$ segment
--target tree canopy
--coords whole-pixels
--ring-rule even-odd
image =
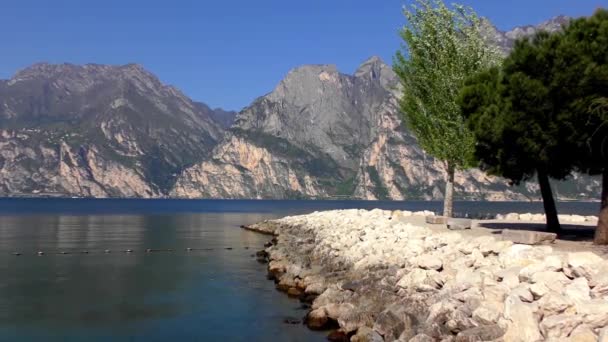
[[[600,10],[592,17],[575,20],[561,32],[550,34],[543,31],[531,38],[518,41],[513,50],[500,67],[489,69],[470,78],[461,92],[459,102],[463,113],[467,118],[469,127],[475,134],[477,141],[475,152],[482,168],[493,174],[505,177],[516,183],[530,179],[534,174],[538,176],[548,221],[549,228],[558,229],[557,214],[547,177],[563,180],[574,171],[586,172],[591,174],[606,171],[606,160],[601,157],[605,141],[606,112],[608,76],[607,64],[608,54],[608,11]]]

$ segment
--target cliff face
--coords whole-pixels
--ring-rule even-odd
[[[38,64],[18,72],[12,79],[0,82],[0,195],[45,194],[104,197],[153,197],[165,193],[173,186],[174,180],[184,167],[204,158],[222,136],[224,130],[212,119],[210,111],[197,105],[175,88],[163,85],[157,78],[137,65],[114,66],[98,65],[60,65]]]
[[[424,153],[404,125],[398,110],[397,97],[400,90],[396,77],[391,68],[375,57],[363,63],[354,75],[341,74],[330,65],[300,67],[290,72],[270,94],[260,98],[239,114],[234,125],[220,144],[214,149],[211,158],[189,168],[179,178],[170,195],[178,197],[266,198],[331,198],[350,197],[366,199],[441,199],[444,183],[444,172],[442,164]],[[507,200],[523,200],[539,197],[535,182],[513,188],[503,179],[493,177],[475,169],[457,173],[456,182],[457,197],[468,199]],[[599,184],[596,180],[578,176],[578,181],[558,185],[556,192],[561,198],[578,198],[593,195]]]
[[[366,199],[441,199],[444,183],[444,172],[442,164],[425,154],[405,127],[398,109],[397,100],[400,91],[397,78],[392,69],[376,56],[363,63],[353,75],[342,74],[332,65],[313,65],[300,67],[290,71],[272,92],[258,99],[238,115],[235,124],[223,140],[214,150],[210,159],[188,168],[178,179],[170,195],[180,197],[277,198],[352,197]],[[539,199],[538,188],[535,182],[512,188],[504,179],[493,177],[475,169],[456,173],[456,195],[463,199],[516,200]],[[511,49],[516,39],[533,34],[539,30],[558,30],[568,19],[564,17],[557,17],[538,26],[520,27],[508,32],[501,32],[486,21],[486,33],[490,41],[507,51]],[[555,192],[559,198],[593,198],[599,190],[599,180],[575,175],[573,181],[556,184]]]
[[[444,180],[443,165],[425,154],[403,124],[396,102],[401,90],[392,68],[375,56],[366,61],[351,75],[340,73],[333,65],[308,65],[291,70],[271,93],[259,98],[239,113],[213,109],[202,103],[194,102],[174,87],[164,85],[156,77],[137,65],[112,66],[91,64],[82,66],[38,64],[22,70],[9,80],[0,81],[0,196],[45,195],[108,197],[148,197],[169,196],[193,198],[346,198],[379,199],[439,199],[442,195]],[[477,170],[457,173],[456,188],[459,198],[497,200],[539,198],[537,186],[533,182],[513,189],[502,179],[489,176]],[[544,29],[555,30],[567,19],[560,17],[536,27],[525,27],[502,33],[486,22],[488,39],[507,51],[512,47],[514,39]],[[594,198],[599,192],[599,180],[575,175],[574,180],[557,186],[556,193],[560,198]]]

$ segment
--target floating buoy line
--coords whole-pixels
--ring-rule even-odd
[[[32,254],[39,256],[52,255],[66,255],[89,254],[97,254],[88,250],[74,251],[59,251],[55,252],[45,251],[40,250]],[[225,250],[233,250],[237,248],[232,247],[204,248],[194,248],[188,247],[183,250],[186,252],[202,251]],[[148,249],[141,250],[140,253],[148,254],[165,252],[166,253],[172,253],[177,251],[171,248],[161,249],[146,248]],[[110,254],[114,252],[126,254],[132,254],[137,252],[133,249],[115,250],[105,249],[98,254]],[[24,255],[24,253],[17,251],[11,252],[11,255],[16,256],[20,256]],[[244,246],[243,249],[247,250],[252,249],[257,247],[248,246]]]

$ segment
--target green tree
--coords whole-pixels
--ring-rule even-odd
[[[570,159],[566,157],[557,138],[559,130],[548,96],[548,91],[541,82],[511,68],[509,72],[494,67],[471,78],[463,89],[460,101],[463,112],[468,118],[469,127],[475,134],[477,140],[475,155],[480,163],[480,168],[491,174],[505,177],[515,184],[528,180],[537,175],[547,219],[547,228],[552,231],[559,231],[560,227],[555,204],[548,177],[559,179],[566,178],[575,167]],[[533,45],[526,41],[518,44],[506,63],[513,63],[513,59],[519,59],[522,54],[527,54]]]
[[[608,93],[608,12],[600,9],[593,17],[575,20],[556,34],[540,33],[533,37],[517,42],[513,50],[503,63],[502,67],[483,72],[469,80],[461,93],[460,105],[478,141],[475,154],[481,163],[481,167],[491,173],[504,176],[516,184],[537,174],[547,217],[547,225],[552,230],[559,230],[559,222],[548,178],[565,179],[575,170],[592,174],[603,172],[605,181],[602,197],[602,206],[605,218],[601,218],[596,235],[596,243],[608,243],[608,189],[607,160],[601,151],[608,146],[606,101]]]
[[[589,174],[602,174],[602,188],[599,221],[595,236],[595,244],[608,244],[608,10],[600,9],[591,17],[573,20],[558,37],[558,44],[554,46],[555,58],[550,71],[553,81],[550,85],[559,96],[556,100],[556,105],[564,122],[560,134],[561,138],[576,146],[576,152],[572,157],[577,164],[578,170]]]
[[[454,175],[456,171],[470,166],[474,148],[474,135],[467,127],[457,102],[459,92],[468,76],[497,63],[501,58],[498,49],[487,45],[481,32],[481,21],[472,9],[458,5],[446,6],[442,0],[419,0],[404,9],[404,14],[408,22],[400,32],[404,43],[402,49],[396,53],[394,60],[394,69],[403,87],[403,95],[399,103],[408,128],[413,132],[421,146],[426,152],[443,162],[446,172],[446,185],[444,197],[444,216],[452,217],[453,205]]]

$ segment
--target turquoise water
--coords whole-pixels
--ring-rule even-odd
[[[303,325],[284,324],[284,318],[301,318],[305,313],[297,302],[276,291],[273,283],[265,279],[265,266],[256,262],[252,255],[263,246],[269,237],[239,229],[239,225],[287,215],[325,209],[354,207],[423,210],[439,210],[441,203],[431,202],[294,201],[213,201],[135,200],[33,199],[0,199],[0,341],[164,341],[169,340],[182,341],[323,341],[326,335],[307,330]],[[529,204],[460,202],[456,206],[456,211],[473,214],[490,212],[527,211],[540,211]],[[561,210],[570,213],[595,214],[597,203],[562,203]]]

